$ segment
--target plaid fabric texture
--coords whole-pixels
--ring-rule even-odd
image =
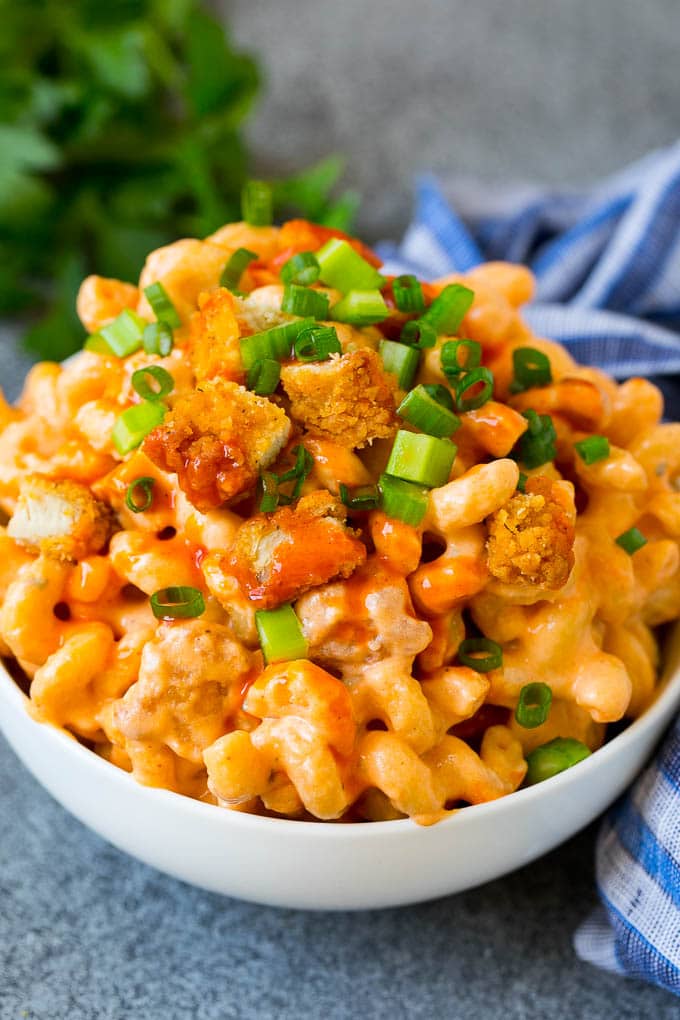
[[[620,379],[636,374],[654,378],[664,389],[668,417],[680,419],[680,143],[655,153],[588,190],[564,192],[523,188],[489,195],[468,182],[445,190],[429,176],[418,181],[415,216],[400,245],[385,243],[377,246],[388,273],[414,272],[426,279],[472,268],[484,260],[507,260],[528,264],[538,280],[535,301],[525,309],[525,318],[536,333],[562,342],[579,361],[598,366]],[[597,847],[597,880],[602,905],[581,927],[574,937],[575,950],[584,959],[606,969],[651,981],[680,995],[680,720],[676,722],[655,759],[624,798],[605,816]]]

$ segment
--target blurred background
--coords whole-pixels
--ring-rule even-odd
[[[561,187],[587,183],[680,136],[680,79],[676,72],[678,0],[486,0],[482,5],[456,0],[221,0],[69,0],[0,0],[0,303],[2,359],[17,375],[32,356],[63,358],[83,340],[73,311],[78,282],[88,271],[134,279],[148,250],[177,236],[206,233],[238,214],[239,187],[248,174],[276,178],[279,214],[296,213],[341,226],[353,224],[370,240],[398,236],[410,219],[413,176],[429,169],[448,182],[466,178],[488,183],[489,191],[512,182],[543,181]]]

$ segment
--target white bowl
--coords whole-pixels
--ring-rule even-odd
[[[0,727],[22,761],[46,789],[73,815],[120,849],[173,876],[215,892],[270,905],[308,909],[362,909],[392,907],[463,891],[523,866],[573,835],[606,808],[625,788],[640,770],[680,703],[680,624],[667,648],[665,673],[657,700],[637,721],[588,759],[548,781],[487,804],[469,807],[431,827],[423,828],[408,820],[360,824],[309,823],[264,818],[228,811],[168,792],[140,786],[126,773],[109,764],[57,729],[34,722],[26,711],[26,699],[7,672],[0,668]]]

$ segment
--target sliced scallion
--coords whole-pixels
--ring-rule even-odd
[[[181,327],[181,320],[165,288],[161,282],[156,282],[144,288],[144,293],[155,314],[157,321],[166,323],[172,330]]]
[[[382,321],[388,316],[389,311],[379,290],[353,290],[349,292],[331,308],[331,316],[333,320],[358,326],[368,326]]]
[[[550,362],[547,356],[541,351],[528,346],[514,349],[512,353],[514,378],[510,386],[510,393],[519,393],[531,388],[549,385],[552,381],[552,375]]]
[[[558,737],[536,748],[526,756],[528,768],[526,776],[526,782],[531,785],[541,782],[558,774],[590,756],[591,750],[583,743],[575,739]]]
[[[223,270],[220,277],[220,285],[228,289],[233,292],[237,291],[243,274],[250,263],[258,258],[258,254],[245,248],[241,247],[234,252],[230,257]]]
[[[162,400],[171,393],[174,387],[174,380],[172,375],[160,365],[152,365],[140,369],[134,372],[131,378],[131,384],[136,393],[145,401],[158,401]]]
[[[173,333],[171,328],[166,322],[159,321],[149,324],[145,327],[142,339],[143,346],[146,353],[163,357],[167,357],[172,351],[174,346]]]
[[[252,226],[267,226],[271,224],[273,219],[273,199],[272,188],[268,183],[261,180],[249,180],[244,184],[241,195],[242,216],[245,222]]]
[[[359,512],[367,511],[377,508],[380,504],[380,493],[377,486],[363,486],[351,490],[345,485],[341,483],[339,486],[339,492],[340,498],[343,503],[348,509]]]
[[[323,320],[328,318],[329,306],[329,300],[327,295],[321,291],[312,290],[308,287],[295,284],[289,284],[285,286],[281,307],[281,310],[288,314],[311,317],[317,320]]]
[[[151,608],[155,617],[160,620],[186,619],[200,617],[205,611],[205,600],[200,590],[190,586],[169,586],[154,593],[150,599]]]
[[[310,326],[299,333],[294,342],[295,357],[302,362],[318,362],[326,360],[334,353],[342,354],[342,348],[335,328],[322,326]]]
[[[146,320],[130,309],[125,309],[109,324],[100,328],[99,333],[114,354],[120,358],[125,358],[139,350],[142,346],[144,330],[147,324]]]
[[[415,275],[405,274],[395,278],[392,284],[392,290],[397,308],[403,313],[422,313],[425,309],[425,301],[421,285]]]
[[[615,540],[616,544],[625,550],[631,556],[645,545],[646,545],[648,540],[638,528],[633,527],[621,534]]]
[[[380,340],[379,351],[385,371],[392,373],[397,377],[397,382],[400,389],[407,389],[411,386],[417,372],[420,360],[420,353],[417,348],[393,341],[387,340]]]
[[[128,509],[135,514],[144,512],[151,507],[153,500],[153,491],[156,481],[153,477],[145,477],[138,478],[129,485],[125,497],[125,502]]]
[[[465,412],[479,408],[489,401],[493,395],[494,377],[490,370],[483,366],[479,366],[456,378],[454,385],[456,396],[456,409],[461,412]]]
[[[291,356],[293,344],[298,335],[306,328],[314,325],[314,320],[310,318],[296,320],[240,339],[240,347],[243,364],[246,370],[250,369],[257,360],[267,359],[281,361]]]
[[[438,295],[422,316],[429,324],[433,326],[438,334],[455,334],[460,326],[465,315],[473,303],[474,297],[474,292],[461,284],[448,284]]]
[[[320,269],[320,279],[330,286],[346,293],[352,290],[366,290],[381,289],[385,282],[384,277],[372,266],[345,240],[337,238],[331,238],[315,253]]]
[[[309,286],[318,280],[320,273],[320,267],[315,254],[311,250],[294,255],[282,266],[280,274],[282,282],[286,284],[294,283],[304,286]]]
[[[419,349],[431,348],[435,346],[437,341],[437,333],[433,326],[422,318],[407,321],[404,325],[401,331],[400,338],[402,342]]]
[[[447,439],[399,430],[396,435],[386,468],[386,474],[430,488],[440,487],[448,481],[458,448]]]
[[[152,430],[162,423],[167,411],[166,406],[159,401],[144,401],[125,410],[117,419],[112,432],[112,441],[119,454],[124,456],[138,447]]]
[[[517,706],[515,712],[515,718],[519,725],[528,729],[535,728],[545,723],[548,717],[552,701],[552,690],[548,685],[542,682],[535,682],[524,685],[521,689]]]
[[[291,604],[284,604],[275,609],[255,611],[255,621],[261,648],[266,664],[306,658],[308,654],[308,647],[298,618]]]
[[[449,438],[461,424],[460,419],[440,402],[429,394],[425,386],[419,385],[408,393],[397,409],[397,413],[415,427],[429,435],[441,438]],[[445,393],[450,397],[447,391],[442,387]]]
[[[607,437],[600,435],[591,435],[574,444],[574,448],[579,456],[587,466],[604,459],[608,458],[610,454],[610,445]]]
[[[257,395],[266,396],[274,393],[279,383],[281,371],[281,367],[278,361],[271,359],[258,359],[249,370],[247,376],[247,387]]]
[[[481,365],[482,352],[481,343],[468,339],[457,339],[443,343],[440,353],[440,362],[442,370],[449,381],[454,382],[458,376]]]
[[[457,654],[460,661],[466,666],[478,672],[485,673],[495,669],[501,668],[503,659],[501,646],[488,638],[483,637],[479,638],[471,638],[463,640],[458,648]]]
[[[428,505],[428,489],[424,487],[384,473],[379,478],[379,488],[381,495],[381,508],[388,516],[402,521],[407,524],[416,527],[421,523],[427,511]]]
[[[528,430],[520,437],[517,446],[517,455],[519,459],[527,468],[532,469],[554,460],[557,451],[556,446],[556,433],[553,421],[549,415],[539,415],[534,409],[528,409],[522,414],[529,422]]]

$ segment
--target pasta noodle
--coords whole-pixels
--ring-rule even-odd
[[[141,783],[203,800],[221,809],[308,820],[375,821],[405,817],[428,825],[459,809],[508,795],[522,786],[529,756],[556,739],[572,739],[595,751],[605,739],[607,724],[640,715],[655,697],[659,656],[655,628],[680,616],[680,424],[663,424],[661,394],[643,378],[618,384],[595,369],[580,367],[558,344],[532,335],[519,314],[534,288],[525,268],[495,262],[421,288],[428,305],[460,285],[475,293],[463,320],[422,351],[413,386],[429,387],[441,415],[454,407],[456,456],[446,477],[421,485],[428,458],[397,478],[419,512],[389,508],[384,482],[396,430],[419,431],[397,412],[405,391],[382,353],[413,315],[397,308],[390,280],[381,287],[386,311],[380,323],[324,321],[338,346],[312,361],[292,355],[293,336],[269,393],[254,393],[242,342],[273,329],[292,330],[300,317],[282,310],[281,268],[299,252],[317,252],[333,237],[373,273],[377,260],[360,242],[301,220],[277,228],[229,224],[205,240],[184,239],[150,254],[138,285],[91,276],[81,286],[77,312],[94,335],[129,314],[141,329],[156,319],[144,289],[159,282],[181,325],[172,327],[172,349],[150,354],[140,341],[120,357],[101,338],[65,364],[34,367],[15,409],[0,398],[0,506],[8,525],[0,530],[0,654],[15,658],[30,680],[30,710],[38,720],[66,730]],[[466,409],[459,384],[467,368],[445,369],[441,348],[455,338],[473,342],[493,380],[492,398]],[[269,662],[261,615],[293,607],[294,650]],[[124,447],[116,435],[127,412],[152,405],[163,420]],[[229,256],[243,246],[255,253],[235,293],[219,285]],[[532,723],[522,707],[537,684],[550,707]],[[171,376],[165,407],[139,385]],[[343,293],[322,278],[310,285],[336,305]],[[540,379],[521,379],[521,359],[548,368]]]

